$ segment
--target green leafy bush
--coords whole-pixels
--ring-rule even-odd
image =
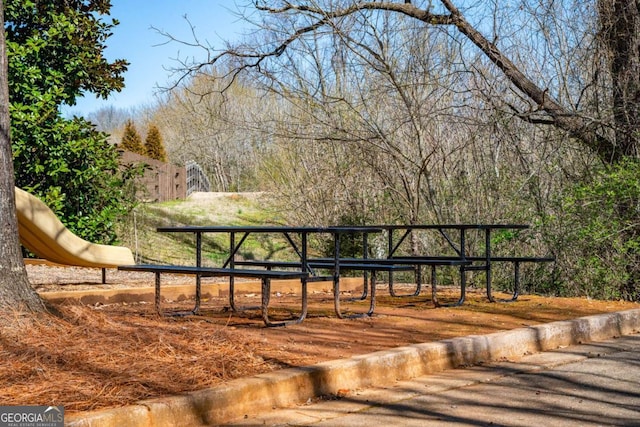
[[[114,223],[133,207],[135,193],[128,183],[140,174],[136,169],[119,169],[119,153],[106,141],[106,135],[95,131],[91,124],[80,118],[69,120],[55,118],[48,126],[33,128],[18,121],[15,125],[15,134],[13,146],[16,172],[16,185],[40,197],[73,232],[86,239],[96,242],[108,244],[116,242]],[[30,134],[22,134],[23,130],[30,130]]]
[[[638,300],[640,299],[640,200],[640,160],[628,158],[614,165],[605,167],[595,172],[591,180],[573,187],[562,197],[561,214],[556,220],[558,227],[557,244],[561,247],[563,270],[566,275],[565,279],[570,285],[570,291],[596,298]]]
[[[109,14],[110,2],[7,0],[5,4],[5,30],[7,37],[7,46],[12,142],[16,175],[16,185],[42,198],[72,231],[89,240],[104,243],[112,243],[115,239],[114,222],[131,207],[132,196],[125,183],[135,172],[118,168],[118,152],[107,141],[106,135],[96,131],[92,124],[81,118],[66,119],[59,110],[62,105],[74,105],[78,96],[88,92],[105,98],[113,90],[119,91],[123,86],[123,74],[127,68],[127,61],[119,60],[109,63],[104,56],[105,43],[117,22],[102,19]]]

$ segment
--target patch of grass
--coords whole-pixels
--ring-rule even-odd
[[[135,213],[135,221],[131,220],[124,226],[121,241],[134,251],[138,262],[193,263],[195,259],[195,237],[189,233],[157,233],[156,228],[163,226],[249,225],[279,225],[284,224],[280,216],[271,208],[266,197],[260,197],[251,192],[249,197],[239,193],[195,200],[178,200],[159,203],[149,203],[139,206]],[[294,255],[282,235],[256,235],[248,238],[244,243],[239,257],[247,259],[270,258]],[[203,238],[203,259],[217,266],[229,256],[229,242],[227,234],[205,234]]]

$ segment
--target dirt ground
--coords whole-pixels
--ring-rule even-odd
[[[68,413],[130,404],[139,400],[183,393],[214,386],[235,378],[289,367],[309,365],[328,360],[344,358],[413,343],[420,343],[473,334],[483,334],[542,323],[634,308],[640,308],[640,304],[618,301],[598,301],[581,298],[548,298],[523,294],[515,303],[488,303],[482,290],[469,289],[464,306],[433,308],[428,287],[419,297],[392,298],[381,283],[374,316],[351,319],[337,319],[333,311],[332,295],[318,291],[309,296],[309,315],[301,325],[266,329],[257,310],[235,313],[228,310],[228,300],[221,298],[205,301],[198,316],[159,318],[150,303],[130,303],[88,306],[76,305],[58,305],[58,316],[42,316],[34,319],[16,316],[15,326],[0,329],[0,402],[6,405],[63,405]],[[59,290],[152,285],[150,276],[120,273],[107,285],[100,285],[100,270],[30,265],[28,271],[34,288],[42,294]],[[273,295],[274,316],[286,317],[297,311],[299,295]],[[239,304],[259,305],[259,294],[249,294],[239,297]],[[457,300],[457,289],[451,288],[439,293],[441,302]],[[366,303],[344,302],[343,307],[359,312],[366,310]],[[171,306],[187,308],[193,303],[188,301]]]

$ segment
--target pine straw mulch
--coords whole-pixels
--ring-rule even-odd
[[[142,316],[123,313],[118,314],[103,312],[84,306],[59,306],[62,317],[47,315],[26,318],[16,316],[14,326],[0,328],[0,401],[4,405],[62,405],[70,412],[125,405],[149,397],[177,394],[213,386],[230,379],[272,370],[278,367],[263,360],[252,351],[249,342],[233,329],[217,327],[199,328],[197,333],[185,333],[189,327],[184,321],[178,323],[168,322],[153,316]]]
[[[582,298],[552,298],[524,295],[514,304],[488,304],[481,290],[470,291],[463,307],[434,309],[423,297],[407,298],[392,298],[380,291],[375,316],[349,320],[337,319],[332,310],[331,297],[315,294],[310,304],[310,314],[302,324],[283,328],[265,328],[258,312],[234,313],[220,311],[221,301],[208,301],[212,307],[203,309],[202,315],[171,318],[157,317],[150,303],[116,304],[91,306],[73,305],[57,305],[58,315],[27,316],[15,314],[9,325],[0,326],[0,401],[4,405],[63,405],[67,413],[128,405],[144,399],[185,393],[218,385],[230,380],[293,366],[301,366],[407,344],[431,341],[473,334],[482,334],[536,324],[640,307],[635,303],[589,300]],[[287,316],[298,306],[283,296],[281,303],[274,295],[275,315]],[[254,304],[260,300],[258,296],[243,297],[243,301]],[[182,308],[192,307],[192,302],[185,301]]]

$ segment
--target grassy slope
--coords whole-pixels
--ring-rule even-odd
[[[185,233],[157,233],[156,228],[160,226],[203,225],[273,225],[282,224],[281,216],[270,207],[268,197],[259,193],[199,193],[185,200],[140,205],[122,233],[122,242],[134,251],[138,262],[192,263],[195,258],[195,239],[193,235]],[[281,239],[272,237],[249,240],[243,245],[244,251],[241,255],[246,258],[268,258],[281,251],[285,244]],[[228,239],[226,235],[211,235],[204,236],[203,243],[204,257],[212,262],[218,261],[228,254]]]

